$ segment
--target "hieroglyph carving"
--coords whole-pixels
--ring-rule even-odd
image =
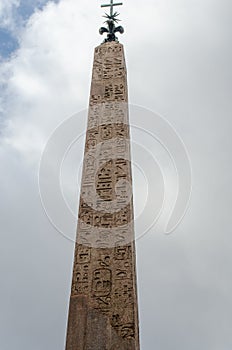
[[[100,311],[109,318],[111,325],[122,339],[135,339],[135,345],[134,349],[138,349],[138,330],[134,238],[132,186],[128,116],[126,69],[122,44],[116,43],[106,43],[96,48],[95,53],[86,139],[78,223],[72,286],[72,297],[86,295],[90,307]]]

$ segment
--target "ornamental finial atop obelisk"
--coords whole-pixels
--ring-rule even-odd
[[[107,18],[106,24],[107,22],[108,28],[102,27],[100,28],[99,32],[102,36],[103,33],[107,33],[107,37],[104,41],[104,42],[108,42],[117,41],[118,43],[118,39],[115,34],[116,33],[118,32],[122,34],[124,33],[124,28],[121,26],[116,26],[115,23],[117,23],[120,21],[117,17],[119,16],[119,13],[115,12],[114,11],[114,6],[119,6],[124,4],[122,3],[114,3],[113,0],[110,0],[110,4],[105,4],[100,6],[103,7],[110,7],[110,14],[106,14],[103,17]]]

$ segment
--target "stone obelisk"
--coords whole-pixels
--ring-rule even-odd
[[[119,43],[115,35],[116,32],[123,32],[123,28],[115,26],[117,13],[113,13],[114,0],[111,0],[111,13],[107,17],[108,28],[100,28],[100,34],[107,33],[107,39],[95,49],[85,148],[76,242],[67,332],[66,350],[139,350],[138,313],[137,296],[133,212],[132,180],[131,173],[129,127],[128,116],[128,102],[127,79],[123,45]]]

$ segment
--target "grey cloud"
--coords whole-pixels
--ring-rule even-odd
[[[232,346],[231,326],[232,322],[231,300],[231,231],[230,227],[231,211],[231,116],[231,22],[229,18],[232,3],[226,0],[219,1],[148,1],[142,4],[137,0],[128,0],[120,11],[126,30],[120,41],[125,44],[129,77],[130,101],[158,112],[166,117],[179,133],[188,149],[193,167],[193,191],[191,205],[183,221],[174,234],[166,237],[152,232],[137,242],[140,316],[142,349],[230,350]],[[61,3],[42,13],[25,32],[18,56],[10,62],[11,78],[8,82],[8,103],[5,118],[12,120],[1,142],[1,238],[1,326],[0,347],[5,350],[21,349],[26,350],[63,350],[72,264],[73,244],[60,236],[49,223],[42,209],[39,197],[37,179],[38,163],[42,147],[54,128],[69,115],[86,106],[88,98],[93,49],[103,39],[96,34],[102,18],[96,18],[96,13],[101,14],[100,8],[87,9],[85,4],[76,4],[75,0],[68,5]],[[33,74],[32,94],[26,80],[20,78],[29,76]],[[45,23],[54,33],[51,42],[46,36]],[[74,18],[71,22],[68,6],[72,7]],[[63,43],[70,34],[72,46]],[[34,84],[43,87],[36,94],[33,88]],[[72,23],[63,28],[65,19]],[[85,27],[85,37],[80,35]],[[54,25],[60,19],[59,26]],[[25,56],[29,52],[33,55]]]

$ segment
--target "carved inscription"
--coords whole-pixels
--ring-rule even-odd
[[[93,288],[92,286],[93,295],[99,297],[104,297],[110,295],[112,286],[112,273],[110,269],[98,269],[94,271],[93,276]]]
[[[93,70],[85,148],[80,202],[79,207],[77,237],[75,252],[72,286],[72,296],[84,296],[88,298],[89,307],[96,309],[109,318],[111,325],[122,339],[137,339],[137,330],[138,324],[137,320],[135,270],[133,212],[131,168],[129,138],[126,70],[123,48],[121,44],[113,42],[101,45],[95,50],[95,54]],[[117,344],[111,344],[109,349],[118,349]]]
[[[76,249],[77,260],[77,264],[85,264],[90,262],[91,256],[91,248],[85,245],[78,245]]]

